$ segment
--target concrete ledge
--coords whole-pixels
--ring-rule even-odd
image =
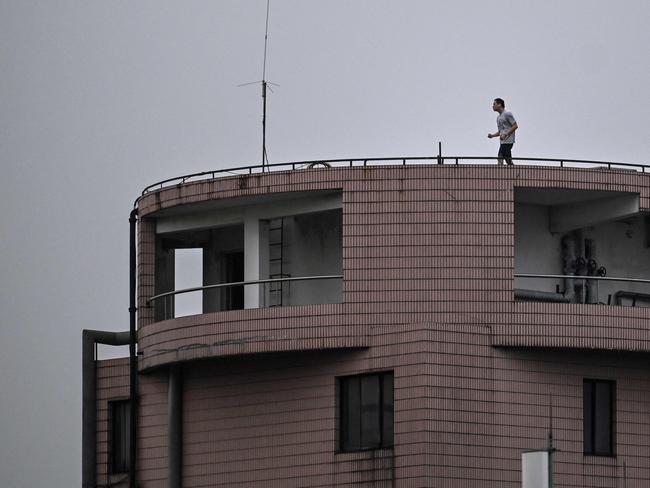
[[[258,309],[221,312],[190,316],[150,324],[139,331],[139,343],[141,353],[140,372],[172,363],[211,358],[262,353],[316,350],[325,350],[370,347],[369,325],[355,323],[354,316],[342,313],[342,304],[330,304],[264,309]]]
[[[640,352],[650,352],[650,309],[635,308],[618,306],[546,303],[515,303],[510,323],[491,325],[491,345],[495,347],[511,347],[569,349],[583,349]]]

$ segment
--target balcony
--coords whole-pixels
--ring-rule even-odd
[[[147,301],[153,307],[156,322],[182,316],[244,309],[282,307],[300,305],[342,303],[342,217],[340,192],[311,192],[307,194],[278,195],[264,198],[210,202],[206,205],[182,207],[182,214],[175,210],[159,214],[156,219],[155,295]],[[178,275],[187,275],[187,268],[194,270],[189,282],[194,286],[182,286]],[[181,263],[177,257],[192,250],[194,264]]]
[[[515,299],[519,301],[536,301],[650,307],[650,215],[639,211],[639,194],[633,193],[542,188],[515,188]]]

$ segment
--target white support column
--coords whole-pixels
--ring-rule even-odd
[[[244,226],[244,281],[252,281],[266,278],[268,274],[268,224],[260,219],[257,213],[253,213],[245,215]],[[264,285],[247,285],[244,290],[244,309],[257,308],[264,306],[263,297]]]

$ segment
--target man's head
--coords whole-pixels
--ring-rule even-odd
[[[495,98],[493,102],[493,110],[500,113],[505,109],[505,103],[503,99],[499,98]]]

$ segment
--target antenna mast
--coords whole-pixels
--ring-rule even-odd
[[[262,85],[263,112],[262,119],[262,170],[264,173],[265,167],[268,163],[268,159],[266,149],[266,103],[267,83],[265,75],[266,66],[268,35],[268,24],[269,18],[270,0],[267,0],[266,23],[265,27],[264,48],[263,68]]]

